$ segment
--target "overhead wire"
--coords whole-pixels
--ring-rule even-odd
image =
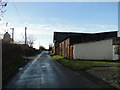
[[[21,23],[23,23],[23,19],[22,19],[20,14],[15,4],[15,2],[12,2],[12,4],[15,9],[17,15]]]
[[[9,1],[10,0],[0,0],[0,27],[1,25],[0,32],[0,39],[2,39],[2,36],[5,34],[2,32],[6,32],[8,30],[4,29],[4,25],[6,24],[4,20],[3,22],[2,20],[4,17],[4,13],[7,11],[3,9],[7,6],[7,5]]]

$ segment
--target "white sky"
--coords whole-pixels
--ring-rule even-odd
[[[16,2],[119,2],[119,0],[3,0],[3,1]]]

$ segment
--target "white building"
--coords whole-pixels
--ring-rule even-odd
[[[111,38],[112,39],[99,40],[101,41],[88,42],[84,43],[76,44],[73,45],[73,59],[82,59],[97,60],[117,60],[119,59],[119,55],[117,53],[118,48],[118,44],[120,44],[120,40],[119,39],[115,39]]]

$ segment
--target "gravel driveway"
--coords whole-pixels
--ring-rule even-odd
[[[111,85],[116,87],[116,88],[120,89],[120,73],[119,75],[120,71],[120,67],[96,67],[92,68],[86,71],[89,73],[90,73],[98,78],[102,79],[103,80]]]

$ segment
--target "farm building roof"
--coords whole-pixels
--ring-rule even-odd
[[[69,32],[54,32],[54,35],[53,40],[59,43],[72,36],[77,36],[86,35],[90,35],[86,33],[81,33]]]
[[[78,36],[80,35],[68,37],[70,38],[70,43],[71,45],[79,43],[90,42],[102,40],[113,38],[117,38],[117,31],[113,31],[115,32],[107,32],[97,33],[93,33],[93,34]]]
[[[70,38],[70,43],[71,45],[84,42],[95,41],[107,39],[117,37],[117,31],[110,31],[112,32],[108,32],[94,33],[80,33],[66,32],[54,32],[54,41],[58,42],[59,43],[67,39],[68,38]]]

